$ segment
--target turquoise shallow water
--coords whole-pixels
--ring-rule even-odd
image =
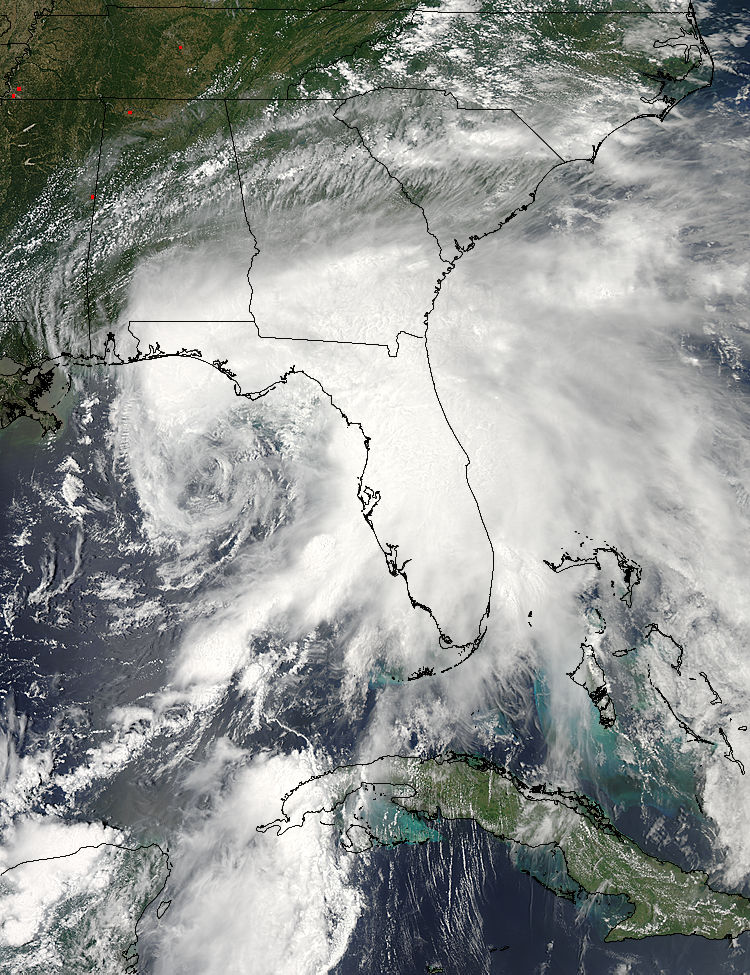
[[[696,764],[692,756],[681,749],[681,740],[676,737],[646,737],[629,727],[627,713],[620,715],[615,730],[601,727],[596,710],[592,705],[587,727],[561,730],[553,721],[549,708],[549,692],[544,674],[538,674],[534,681],[534,704],[544,739],[548,742],[568,732],[573,740],[586,740],[586,746],[575,750],[576,771],[582,781],[596,784],[596,797],[611,812],[649,806],[662,815],[673,817],[686,808],[699,817],[700,811],[695,798],[699,786]]]
[[[383,847],[390,847],[403,843],[417,844],[427,842],[439,842],[444,838],[439,831],[421,818],[402,809],[385,798],[376,798],[368,802],[366,815],[367,825]]]

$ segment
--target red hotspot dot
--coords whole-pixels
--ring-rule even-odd
[[[127,113],[128,115],[132,115],[133,114],[132,110],[128,110]]]
[[[91,196],[92,201],[95,198],[95,194],[92,193]]]
[[[22,89],[21,86],[18,86],[16,90],[17,92],[21,92]]]
[[[14,93],[13,92],[11,98],[16,98],[16,94]]]
[[[179,50],[182,50],[184,46],[180,45],[178,47]]]

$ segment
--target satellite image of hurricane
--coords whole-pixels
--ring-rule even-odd
[[[2,0],[0,33],[0,975],[749,975],[750,948],[750,10],[738,0],[568,0],[280,3]]]

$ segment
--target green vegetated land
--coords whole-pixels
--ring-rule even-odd
[[[368,799],[387,797],[391,804],[434,823],[440,820],[470,820],[496,837],[532,848],[547,847],[561,852],[570,878],[589,894],[624,895],[633,906],[633,913],[616,923],[605,937],[607,941],[675,934],[697,934],[709,939],[734,937],[750,929],[750,900],[739,895],[720,892],[709,886],[707,875],[699,871],[687,872],[672,863],[647,855],[634,842],[617,830],[598,805],[587,797],[542,786],[529,787],[508,771],[483,759],[453,754],[430,760],[390,756],[365,765],[345,766],[301,784],[286,797],[282,807],[284,818],[268,825],[282,832],[291,826],[301,825],[309,813],[341,809],[354,798],[362,802],[356,817],[356,829],[366,828],[372,843],[394,844],[393,827],[382,833],[382,816],[368,819]]]
[[[8,261],[25,240],[41,240],[43,257],[54,260],[56,248],[67,239],[66,226],[86,227],[95,208],[94,193],[99,166],[99,145],[120,139],[142,147],[147,157],[155,147],[164,160],[186,148],[195,137],[197,119],[203,139],[211,136],[211,126],[225,125],[221,98],[247,98],[233,114],[236,122],[264,109],[266,102],[251,99],[285,97],[288,86],[313,68],[321,69],[353,54],[362,44],[388,38],[409,14],[397,8],[396,0],[379,0],[375,12],[362,0],[348,4],[348,10],[269,10],[220,6],[144,9],[106,4],[93,0],[15,0],[0,16],[0,235]],[[41,364],[49,356],[32,322],[20,318],[14,294],[1,294],[0,299],[0,355],[26,368]],[[18,396],[27,390],[14,381],[1,384],[0,400],[7,403],[4,420],[17,414]],[[71,300],[79,300],[87,276],[78,268],[71,281]],[[196,100],[218,98],[206,114]]]
[[[156,844],[132,849],[104,843],[96,847],[81,847],[75,854],[38,861],[31,860],[5,870],[0,878],[0,898],[14,895],[18,884],[32,885],[47,877],[58,880],[59,894],[37,920],[33,937],[23,943],[0,946],[0,970],[11,975],[68,975],[73,972],[135,972],[138,964],[137,940],[139,919],[163,889],[170,872],[169,856]],[[76,872],[76,864],[79,860],[90,865],[90,874]]]
[[[21,417],[27,417],[38,422],[45,434],[60,429],[61,422],[52,411],[67,390],[67,381],[60,370],[50,362],[37,366],[20,366],[17,361],[0,358],[0,429],[5,428]]]
[[[698,42],[684,11],[667,14],[631,13],[558,13],[547,10],[543,12],[524,13],[509,26],[515,30],[520,26],[530,42],[524,51],[526,57],[530,49],[538,63],[551,62],[567,66],[574,72],[590,78],[614,79],[629,83],[639,74],[643,80],[654,82],[654,91],[658,91],[658,82],[678,84],[688,79],[703,62]],[[707,78],[690,79],[692,88],[702,87]]]
[[[373,44],[393,37],[412,15],[399,0],[349,0],[344,7],[265,9],[260,5],[147,8],[106,4],[98,0],[49,0],[41,8],[36,0],[19,0],[0,17],[0,67],[5,105],[0,118],[0,173],[0,236],[14,224],[58,168],[78,164],[99,144],[105,107],[109,134],[138,122],[142,138],[151,125],[156,136],[179,107],[171,99],[278,97],[297,92],[297,83],[305,74],[323,83],[322,69],[371,50]],[[653,48],[653,39],[662,34],[683,41],[684,14],[648,22],[648,45],[641,51],[624,41],[634,19],[604,14],[576,15],[525,13],[514,19],[498,18],[500,33],[514,43],[520,29],[535,49],[538,61],[570,62],[585,72],[615,77],[624,72],[640,72],[655,84],[682,79],[695,64],[683,61],[681,49]],[[182,140],[179,125],[175,131],[176,148]],[[421,7],[440,6],[435,0]]]
[[[355,61],[377,85],[381,59],[415,15],[399,0],[353,0],[323,8],[299,2],[284,8],[281,3],[150,6],[108,4],[95,0],[13,0],[0,15],[0,237],[10,264],[35,241],[35,260],[55,262],[61,243],[73,252],[71,229],[93,235],[99,198],[92,195],[112,173],[113,155],[127,151],[137,173],[153,163],[156,154],[164,161],[173,160],[198,137],[206,141],[226,127],[222,99],[231,99],[233,125],[267,108],[265,100],[299,95],[302,80],[312,89],[338,95],[341,78],[330,66]],[[474,38],[481,61],[490,65],[497,45],[519,52],[517,70],[523,74],[531,51],[531,63],[564,65],[573,89],[600,76],[625,85],[636,83],[652,94],[673,91],[675,97],[703,84],[694,70],[700,59],[685,14],[633,17],[612,14],[623,4],[618,0],[602,14],[581,3],[581,14],[523,12],[509,17],[480,9]],[[20,321],[40,296],[28,294],[20,276],[15,287],[8,275],[0,298],[0,353],[27,368],[48,358],[40,326]],[[93,262],[66,269],[66,302],[81,311],[99,295],[105,317],[119,304],[124,281],[94,281]],[[430,51],[408,57],[406,84],[426,85]],[[643,41],[628,39],[634,24],[643,30]],[[439,0],[429,0],[421,9],[439,8]],[[133,245],[148,249],[152,242],[142,239]],[[656,37],[675,43],[653,46]]]
[[[154,134],[162,134],[165,122],[179,109],[179,101],[205,97],[284,97],[287,87],[307,71],[350,56],[358,46],[394,30],[407,14],[395,10],[396,0],[378,1],[378,12],[350,10],[294,11],[209,7],[205,9],[116,7],[91,0],[49,0],[50,15],[35,13],[29,5],[19,11],[12,34],[25,40],[22,46],[0,48],[5,95],[0,132],[0,156],[9,163],[0,167],[0,233],[7,231],[58,167],[77,163],[98,146],[105,105],[108,125],[118,124],[123,131],[133,123],[153,125]],[[31,38],[23,23],[36,25]]]

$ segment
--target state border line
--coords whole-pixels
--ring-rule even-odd
[[[542,142],[563,162],[566,162],[565,158],[556,150],[514,109],[510,109],[511,112]]]
[[[192,318],[166,319],[143,318],[141,319],[128,319],[128,331],[134,335],[130,326],[136,326],[144,324],[186,324],[209,325],[218,323],[222,324],[247,325],[255,328],[259,339],[266,339],[286,342],[337,345],[382,349],[387,351],[390,357],[395,357],[390,354],[390,343],[378,342],[291,336],[265,334],[261,332],[260,326],[254,318],[231,319],[227,318],[218,319]],[[397,333],[397,340],[400,335],[406,335],[422,340],[424,336],[415,334],[403,329]],[[16,321],[11,318],[6,321]]]
[[[587,10],[580,8],[532,8],[516,7],[490,8],[486,10],[458,9],[446,10],[421,6],[377,7],[312,7],[240,5],[236,6],[212,6],[197,4],[153,5],[130,5],[108,4],[108,12],[91,12],[49,13],[43,18],[108,18],[111,10],[131,12],[143,10],[190,10],[211,13],[264,12],[300,13],[304,14],[327,13],[355,14],[362,13],[421,13],[451,16],[456,14],[480,17],[489,16],[516,16],[520,14],[534,14],[544,16],[624,16],[633,15],[678,16],[684,12],[684,7],[656,10],[645,8],[631,8],[615,10]]]
[[[24,101],[37,103],[44,102],[84,102],[101,103],[105,105],[106,114],[106,102],[123,102],[127,104],[136,104],[140,102],[171,102],[181,104],[200,102],[212,103],[223,103],[226,109],[231,141],[234,147],[234,141],[228,107],[228,103],[254,102],[336,103],[341,104],[341,96],[242,96],[149,96],[105,95],[95,96],[35,96],[25,97]],[[513,114],[520,121],[562,162],[569,162],[515,109],[503,106],[463,107],[454,96],[458,110],[470,112],[507,112]],[[413,90],[432,91],[444,91],[443,89],[399,88],[378,87],[367,92],[359,92],[347,97],[344,101],[376,91],[392,90],[397,91]],[[247,222],[247,213],[245,209],[245,218]]]
[[[174,102],[178,103],[199,102],[221,103],[246,101],[251,102],[258,101],[263,102],[286,101],[311,102],[340,102],[342,97],[324,96],[316,96],[300,97],[277,95],[279,96],[204,96],[200,95],[184,96],[101,95],[79,96],[33,96],[26,95],[15,100],[19,104],[25,102],[91,102],[95,103],[112,102],[124,102],[128,103],[147,102]]]

